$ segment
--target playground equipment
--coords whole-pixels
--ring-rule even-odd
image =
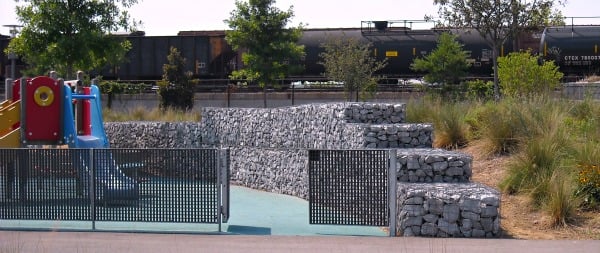
[[[77,80],[69,81],[57,79],[55,74],[51,74],[52,77],[40,76],[34,78],[15,80],[6,79],[6,100],[0,104],[0,148],[25,148],[35,145],[69,146],[69,148],[82,149],[73,159],[73,163],[77,169],[77,177],[83,184],[83,192],[87,194],[92,185],[95,189],[95,199],[108,201],[115,200],[138,200],[139,192],[137,182],[123,173],[119,168],[108,149],[109,143],[103,126],[102,111],[99,89],[94,80],[91,85],[83,85],[83,73],[79,72]],[[18,167],[21,198],[23,198],[27,175],[28,163],[26,158],[20,160]],[[11,161],[6,161],[5,168],[14,167],[15,163]],[[106,149],[91,155],[90,149]],[[13,184],[14,178],[6,177],[9,185]],[[95,170],[93,184],[89,176]]]

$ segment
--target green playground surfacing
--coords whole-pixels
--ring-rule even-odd
[[[218,224],[154,222],[145,222],[97,221],[93,223],[88,221],[40,220],[0,220],[0,229],[35,230],[39,229],[50,230],[90,230],[118,232],[145,232],[168,233],[215,233],[249,235],[297,235],[301,236],[320,235],[376,236],[389,236],[385,228],[377,227],[355,226],[319,225],[309,225],[309,208],[306,200],[291,196],[266,192],[232,185],[230,197],[230,217],[227,223],[222,223],[220,230]]]

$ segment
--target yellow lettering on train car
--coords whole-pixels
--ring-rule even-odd
[[[396,51],[386,51],[386,57],[398,57],[398,52]]]

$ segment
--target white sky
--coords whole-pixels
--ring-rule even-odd
[[[336,0],[276,0],[276,6],[282,10],[286,10],[293,4],[295,16],[291,25],[296,25],[301,22],[309,28],[323,28],[360,27],[361,21],[421,19],[426,15],[432,15],[437,16],[437,6],[433,5],[433,0],[348,0],[344,1]],[[140,2],[129,10],[132,17],[143,22],[141,29],[145,31],[147,35],[176,35],[178,31],[189,30],[223,30],[229,27],[222,21],[230,17],[230,13],[235,7],[233,0],[140,0]],[[595,17],[600,16],[600,0],[568,0],[566,6],[561,8],[563,15],[569,17]],[[0,25],[17,24],[14,0],[0,0]],[[578,24],[600,24],[600,18],[594,19],[580,19],[575,22]],[[9,34],[9,28],[0,26],[0,34]]]

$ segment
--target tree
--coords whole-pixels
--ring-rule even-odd
[[[546,19],[542,17],[548,12],[546,11],[553,8],[554,0],[532,0],[528,1],[512,0],[434,0],[434,4],[440,5],[439,14],[445,18],[450,26],[467,27],[473,28],[479,32],[486,40],[492,49],[493,55],[494,77],[494,96],[497,101],[500,97],[500,93],[498,75],[498,64],[497,60],[499,55],[500,47],[506,42],[510,35],[518,34],[523,29],[529,26],[538,25],[533,22]]]
[[[277,85],[276,80],[301,69],[298,65],[290,64],[298,61],[304,54],[304,47],[297,44],[302,34],[302,24],[295,28],[285,28],[293,15],[293,6],[286,11],[282,11],[274,6],[275,0],[250,0],[246,2],[236,0],[236,10],[232,11],[229,19],[225,21],[232,30],[226,32],[226,40],[234,50],[247,50],[242,56],[244,68],[233,72],[231,77],[235,79],[246,79],[250,81],[256,81],[263,90],[264,98],[264,104],[266,108],[266,85]]]
[[[76,69],[86,71],[103,67],[109,64],[115,64],[124,59],[125,54],[130,47],[129,41],[120,41],[109,34],[120,29],[129,30],[135,28],[135,23],[131,21],[126,9],[135,4],[138,0],[16,0],[25,4],[16,8],[17,17],[23,26],[20,34],[11,41],[7,50],[14,52],[22,57],[30,66],[28,74],[33,75],[43,74],[49,70],[55,70],[70,79]]]
[[[347,93],[347,99],[352,100],[353,96],[355,101],[359,101],[359,94],[364,100],[376,90],[377,78],[373,76],[374,73],[386,66],[386,61],[378,62],[371,54],[371,43],[362,43],[354,39],[350,38],[345,40],[340,39],[326,42],[321,46],[325,49],[319,56],[324,60],[319,63],[325,67],[325,76],[330,79],[335,81],[342,82]]]
[[[423,71],[428,73],[424,77],[425,81],[429,83],[438,83],[444,86],[458,84],[462,78],[467,75],[467,71],[470,65],[467,61],[468,53],[467,51],[463,50],[463,45],[456,40],[457,36],[446,32],[444,32],[439,36],[437,48],[424,58],[417,58],[411,65],[411,69],[417,71]]]
[[[530,52],[513,52],[507,56],[498,58],[499,70],[499,78],[503,93],[508,96],[514,97],[523,96],[529,96],[551,91],[558,86],[563,75],[553,61],[547,61],[542,65],[538,64],[537,58],[532,56]]]
[[[160,107],[164,109],[171,107],[182,110],[190,110],[193,106],[193,97],[194,93],[193,88],[193,83],[191,80],[192,73],[185,71],[185,65],[186,59],[182,57],[178,49],[174,47],[170,47],[170,53],[167,57],[168,63],[163,65],[163,79],[158,83],[159,87],[158,94],[160,95],[161,99]]]

